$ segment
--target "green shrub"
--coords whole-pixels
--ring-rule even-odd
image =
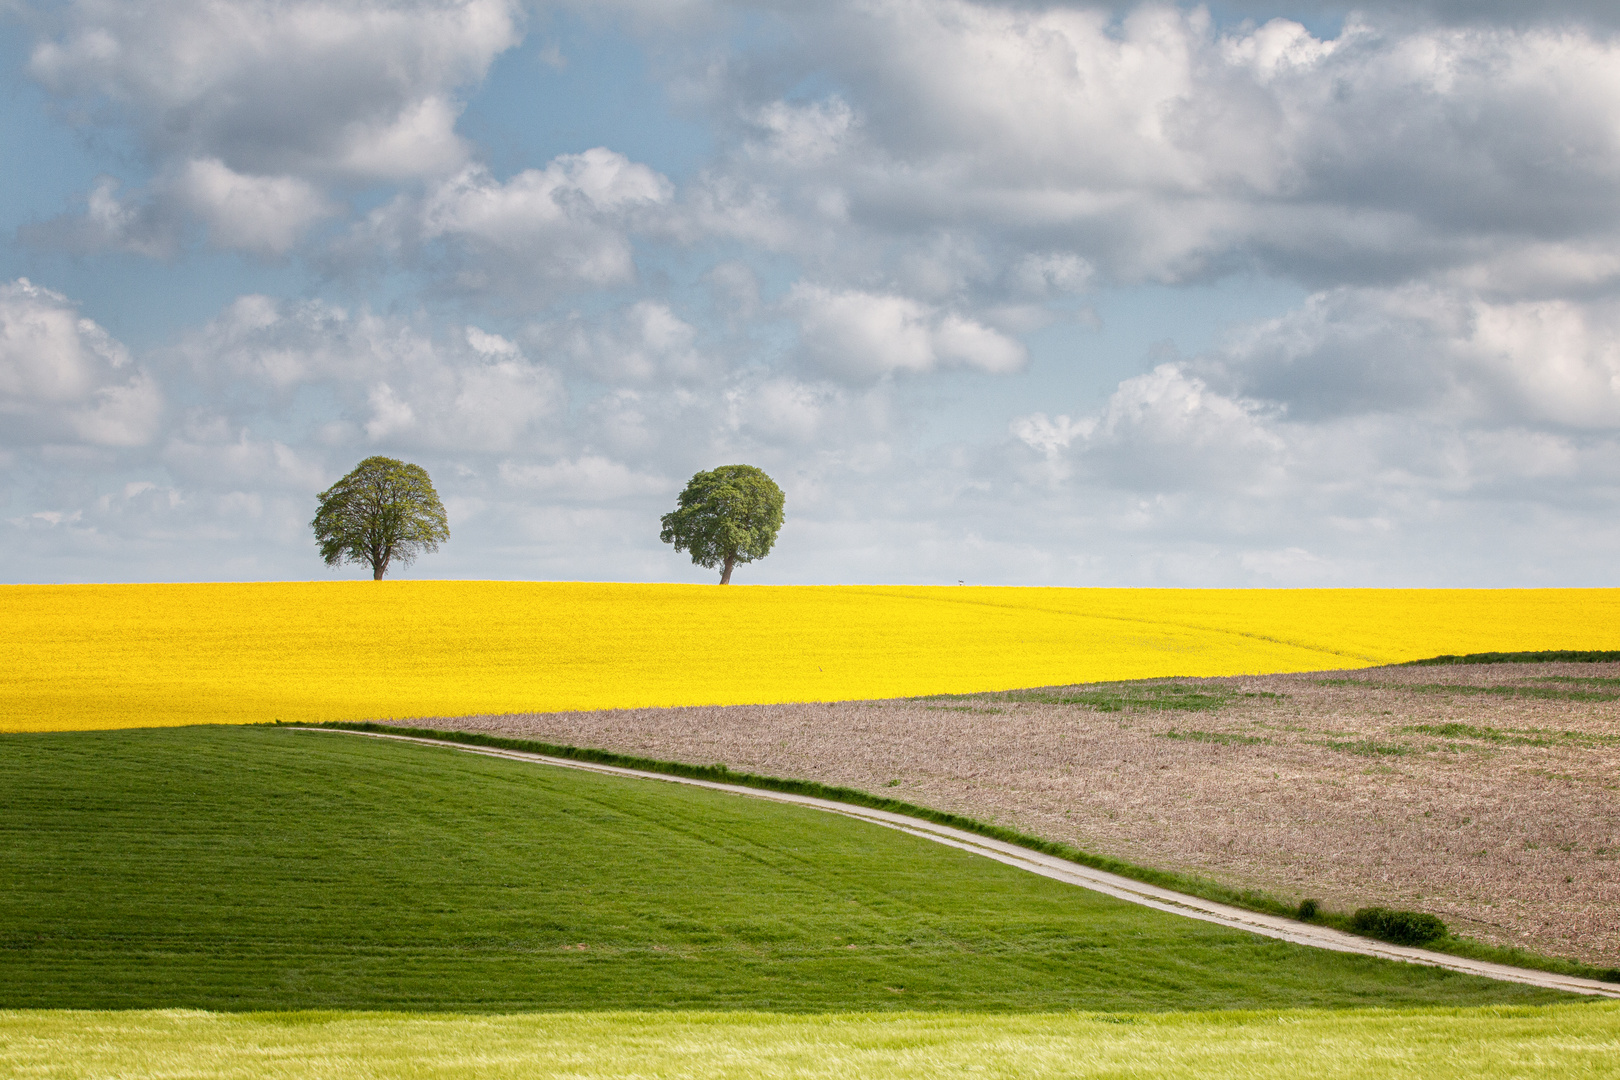
[[[1400,945],[1422,945],[1446,936],[1447,929],[1442,920],[1432,914],[1393,910],[1381,907],[1370,907],[1357,910],[1352,917],[1351,928],[1356,933]]]
[[[1319,901],[1315,899],[1304,899],[1299,903],[1297,914],[1299,920],[1308,922],[1316,920],[1319,914]]]

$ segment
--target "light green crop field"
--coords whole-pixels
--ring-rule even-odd
[[[0,736],[0,1008],[380,1009],[454,1011],[681,1009],[829,1012],[920,1009],[1007,1012],[1549,1003],[1565,999],[1548,991],[1278,942],[1118,901],[880,827],[810,810],[670,784],[600,776],[430,747],[279,728],[203,727]]]
[[[565,1013],[485,1016],[422,1016],[356,1013],[232,1014],[185,1012],[0,1012],[0,1074],[36,1078],[119,1077],[123,1080],[342,1077],[602,1080],[643,1077],[737,1080],[767,1078],[1059,1078],[1125,1077],[1164,1080],[1219,1077],[1354,1080],[1379,1077],[1604,1078],[1620,1076],[1620,1003],[1535,1008],[1310,1010],[1176,1014],[955,1014]]]

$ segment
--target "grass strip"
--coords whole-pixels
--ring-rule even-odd
[[[1387,691],[1445,695],[1482,696],[1579,702],[1604,702],[1620,700],[1620,691],[1572,689],[1560,687],[1534,686],[1478,686],[1442,683],[1436,684],[1403,684],[1364,679],[1336,678],[1316,680],[1319,685],[1365,687]]]
[[[608,1012],[501,1015],[378,1013],[208,1013],[192,1011],[0,1012],[0,1073],[16,1076],[116,1076],[129,1080],[203,1076],[228,1080],[251,1080],[271,1075],[425,1080],[606,1080],[629,1076],[713,1080],[769,1078],[902,1080],[969,1075],[997,1080],[1151,1076],[1161,1080],[1203,1080],[1209,1078],[1366,1080],[1396,1076],[1488,1076],[1496,1080],[1551,1077],[1620,1078],[1620,1002],[1534,1007],[1309,1009],[1161,1014],[1049,1013],[1017,1016],[977,1013],[796,1015],[712,1012]]]
[[[1450,722],[1441,724],[1426,724],[1408,725],[1401,728],[1401,732],[1416,733],[1451,739],[1468,739],[1499,744],[1543,747],[1560,746],[1574,746],[1591,747],[1620,743],[1620,736],[1606,735],[1583,732],[1533,728],[1505,730],[1459,722]]]
[[[1221,745],[1247,745],[1270,744],[1271,738],[1228,732],[1211,732],[1199,730],[1182,731],[1173,728],[1167,732],[1154,733],[1153,737],[1182,741],[1193,741]]]
[[[1252,911],[1297,919],[1301,907],[1260,890],[1238,890],[1201,877],[1141,866],[974,819],[851,788],[730,770],[725,764],[695,765],[599,750],[474,732],[452,731],[365,722],[334,721],[312,727],[405,735],[461,744],[511,750],[670,775],[809,796],[911,816],[988,837],[1135,880]],[[1620,984],[1620,969],[1601,968],[1574,960],[1547,956],[1450,935],[1424,946],[1432,951]],[[1353,933],[1350,914],[1320,908],[1313,903],[1314,917],[1307,921]],[[1355,749],[1348,743],[1342,748],[1359,753],[1406,753],[1405,749],[1391,751],[1379,744],[1373,749]]]
[[[1099,712],[1119,712],[1129,710],[1186,711],[1196,712],[1215,711],[1237,700],[1259,698],[1281,699],[1284,695],[1270,692],[1243,692],[1201,684],[1188,685],[1177,681],[1147,680],[1127,683],[1082,684],[966,694],[937,694],[906,699],[936,709],[999,712],[999,709],[929,704],[933,702],[973,701],[985,704],[1004,702],[1081,706]]]
[[[1405,744],[1380,742],[1374,739],[1367,738],[1356,740],[1309,739],[1305,741],[1312,745],[1337,751],[1365,756],[1404,756],[1417,752],[1414,748]]]
[[[1542,650],[1544,651],[1488,652],[1453,655],[1447,654],[1408,662],[1398,666],[1436,666],[1482,664],[1567,662],[1584,663],[1620,662],[1620,651],[1590,650]]]

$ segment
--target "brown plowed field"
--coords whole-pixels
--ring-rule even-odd
[[[950,698],[820,704],[609,711],[400,721],[407,724],[488,732],[853,787],[977,818],[1143,865],[1178,870],[1294,900],[1309,896],[1341,910],[1376,904],[1434,912],[1467,936],[1609,966],[1620,965],[1620,664],[1505,664],[1378,668],[1341,672],[1084,686]]]

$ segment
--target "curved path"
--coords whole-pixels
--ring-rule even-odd
[[[421,744],[480,755],[549,765],[605,775],[682,784],[736,795],[804,806],[876,824],[983,856],[1011,866],[1143,906],[1303,945],[1437,967],[1462,973],[1569,992],[1620,999],[1620,985],[1449,955],[1424,949],[1393,945],[1330,928],[1238,908],[1147,884],[1005,842],[909,816],[808,796],[663,774],[506,749],[483,747],[409,736],[326,728],[293,728],[301,732],[349,735]]]

